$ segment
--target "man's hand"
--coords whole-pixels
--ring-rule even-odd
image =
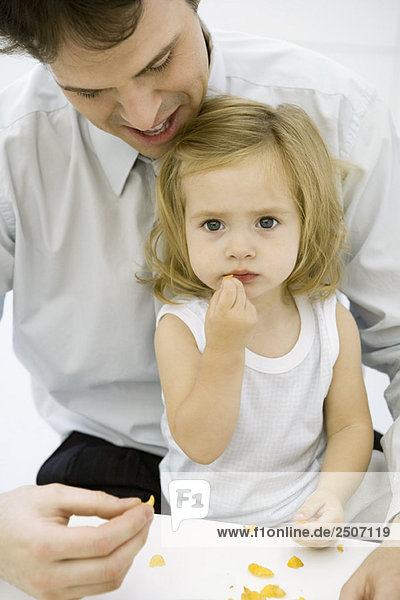
[[[400,547],[388,546],[383,542],[380,547],[373,551],[364,561],[342,588],[339,600],[400,600]]]
[[[392,531],[391,537],[382,542],[379,548],[373,551],[363,562],[342,588],[339,600],[400,600],[400,541]],[[397,515],[393,521],[399,528],[400,520],[400,515]]]
[[[342,504],[336,495],[329,490],[321,488],[317,488],[307,499],[295,515],[296,527],[307,529],[311,533],[322,526],[324,530],[328,530],[330,524],[339,523],[344,523],[344,512]],[[320,538],[308,537],[294,538],[294,541],[304,546],[315,547],[324,547],[332,544],[336,539],[333,530],[331,536],[325,536]]]
[[[141,503],[139,499],[119,499],[105,493],[80,489],[56,484],[45,486],[28,486],[0,495],[0,577],[38,599],[76,600],[85,596],[108,592],[120,586],[136,555],[145,543],[153,516],[153,507]],[[97,516],[108,521],[96,527],[67,527],[70,515]]]
[[[220,288],[216,291],[211,299],[207,313],[205,323],[205,328],[207,347],[219,350],[244,349],[247,341],[257,321],[257,313],[255,307],[247,298],[243,284],[237,278],[228,278],[223,280]]]

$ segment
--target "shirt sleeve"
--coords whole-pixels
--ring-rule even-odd
[[[400,475],[398,462],[398,458],[400,455],[400,418],[397,419],[382,438],[381,442],[385,455],[387,463],[392,492],[393,493],[387,516],[387,522],[394,518],[398,514],[400,514]]]
[[[344,280],[341,289],[349,298],[351,310],[358,324],[362,343],[363,363],[389,375],[390,383],[385,393],[389,409],[396,422],[391,430],[397,434],[389,436],[385,445],[385,454],[391,471],[400,473],[400,453],[399,449],[400,427],[400,247],[398,233],[400,221],[400,145],[399,138],[389,113],[378,98],[373,98],[360,120],[360,125],[354,139],[354,143],[346,159],[355,165],[344,186],[344,206],[349,233],[350,251]],[[398,502],[400,511],[400,496]]]
[[[5,292],[12,290],[12,286],[14,262],[15,232],[15,216],[11,205],[7,202],[0,187],[0,318],[2,315]]]

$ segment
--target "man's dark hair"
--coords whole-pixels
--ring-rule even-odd
[[[47,65],[55,61],[65,41],[71,41],[88,50],[105,50],[115,46],[129,37],[134,32],[143,12],[143,0],[0,0],[0,53],[27,53]],[[197,0],[185,0],[193,9],[197,9]]]

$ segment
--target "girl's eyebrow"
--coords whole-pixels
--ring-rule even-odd
[[[154,65],[158,63],[168,52],[170,52],[175,45],[179,37],[178,33],[173,39],[173,40],[160,50],[160,51],[141,71],[132,77],[133,78],[139,77],[147,72],[152,69]],[[67,85],[63,85],[56,80],[58,86],[65,91],[83,93],[89,94],[102,92],[113,88],[84,88],[71,86]]]
[[[246,211],[246,215],[251,217],[274,214],[277,214],[281,215],[286,214],[293,212],[293,209],[287,208],[279,205],[275,206],[271,205],[266,207],[262,207],[259,209],[248,211]],[[230,211],[200,210],[190,215],[190,219],[209,218],[216,218],[224,216],[229,216],[235,213]]]

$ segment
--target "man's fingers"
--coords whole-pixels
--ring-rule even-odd
[[[48,489],[51,494],[47,498],[48,502],[53,506],[55,499],[59,512],[60,516],[67,517],[71,516],[72,514],[80,516],[96,516],[106,519],[110,519],[124,512],[129,508],[141,504],[140,498],[127,498],[121,499],[101,491],[97,491],[89,490],[56,484],[51,484],[48,486],[43,486],[43,490]]]
[[[342,588],[340,593],[339,600],[364,600],[363,594],[360,590],[357,584],[352,582],[347,582]]]
[[[107,556],[96,558],[60,561],[53,569],[51,573],[44,574],[43,578],[38,577],[36,587],[44,587],[48,590],[55,589],[63,589],[62,594],[69,598],[76,598],[108,592],[118,588],[129,570],[135,557],[143,546],[148,535],[150,525],[148,521],[137,535],[120,546]]]
[[[121,546],[139,534],[151,521],[153,517],[153,509],[149,505],[140,504],[98,526],[83,526],[63,527],[63,529],[54,529],[54,540],[51,545],[52,559],[57,560],[104,557],[109,555]],[[139,548],[142,537],[138,536]]]

